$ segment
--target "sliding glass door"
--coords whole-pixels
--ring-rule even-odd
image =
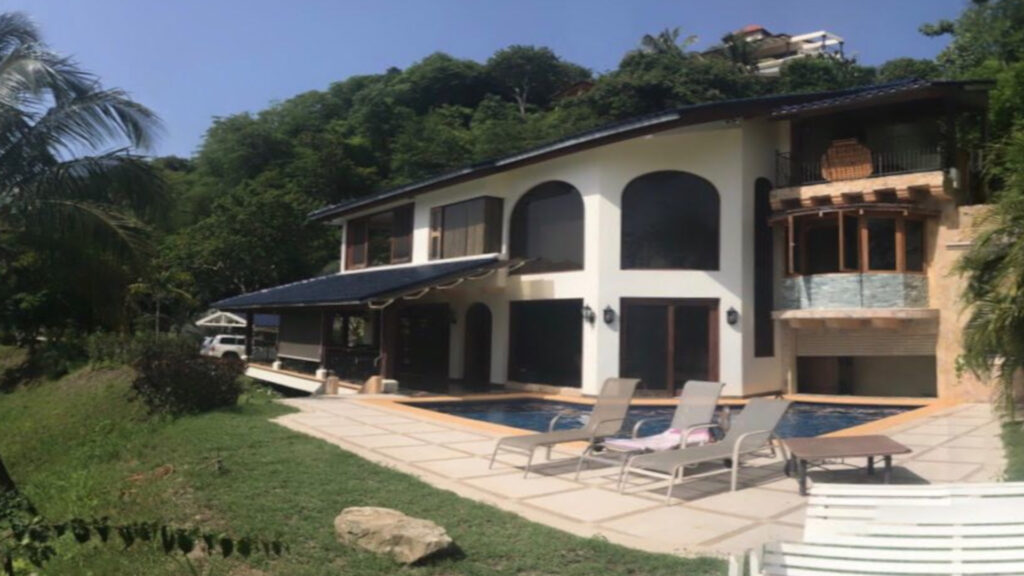
[[[711,299],[622,299],[622,329],[620,345],[620,371],[623,376],[642,378],[644,390],[676,395],[687,380],[718,380],[718,301]]]

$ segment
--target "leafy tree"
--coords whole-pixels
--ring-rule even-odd
[[[209,217],[183,230],[167,240],[161,254],[164,267],[192,276],[196,286],[196,297],[199,302],[210,302],[224,297],[313,276],[337,251],[336,238],[332,239],[328,229],[306,221],[307,212],[319,205],[308,197],[281,187],[268,175],[260,181],[248,183],[227,193],[217,200]]]
[[[222,186],[231,187],[258,176],[266,169],[282,163],[289,157],[290,145],[283,135],[277,133],[269,123],[262,121],[248,113],[243,113],[221,118],[215,118],[212,126],[208,129],[196,160],[197,166],[202,174],[216,179]]]
[[[759,95],[768,88],[765,79],[739,68],[724,58],[685,51],[688,42],[677,43],[678,30],[663,32],[656,36],[646,36],[641,48],[627,53],[616,70],[600,78],[594,88],[582,98],[592,109],[595,116],[607,120],[631,117],[697,103]]]
[[[575,83],[592,77],[590,71],[580,66],[563,61],[548,48],[518,45],[514,45],[496,52],[488,61],[486,67],[495,84],[515,100],[521,118],[526,119],[528,105],[547,106],[557,92]]]
[[[992,66],[1019,62],[1024,53],[1024,0],[972,0],[955,21],[945,20],[921,26],[920,30],[925,35],[935,37],[949,35],[951,40],[948,46],[938,55],[937,60],[949,76],[960,78],[981,78],[990,77],[993,71]]]
[[[938,64],[932,60],[908,58],[896,58],[883,63],[877,70],[877,81],[884,83],[907,79],[933,79],[941,77],[942,72]]]
[[[872,84],[875,80],[876,72],[874,68],[861,66],[851,59],[841,59],[829,56],[818,56],[791,60],[784,63],[781,68],[778,89],[780,93],[819,92],[837,90]]]
[[[431,175],[447,171],[470,163],[472,158],[472,148],[471,135],[468,124],[471,113],[470,109],[452,106],[445,106],[431,111],[425,116],[410,122],[396,140],[394,155],[395,164],[400,167],[393,179],[393,183],[402,183],[421,179]]]
[[[419,114],[424,114],[433,108],[443,106],[475,107],[487,94],[495,91],[493,80],[482,65],[471,60],[460,60],[440,52],[431,55],[411,66],[402,73],[400,82],[396,90],[399,94],[399,102]]]

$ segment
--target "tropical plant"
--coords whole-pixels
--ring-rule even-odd
[[[982,377],[991,377],[1000,383],[1001,405],[1012,413],[1014,406],[1014,378],[1024,366],[1024,126],[1018,126],[1005,143],[995,148],[996,159],[989,164],[989,177],[1002,184],[994,203],[980,219],[978,232],[970,249],[959,262],[957,270],[967,281],[962,297],[969,315],[963,334],[965,350],[960,358],[960,366]]]
[[[640,44],[640,52],[651,54],[669,54],[677,56],[683,56],[688,48],[698,41],[697,35],[689,35],[680,41],[681,29],[677,27],[672,29],[667,28],[656,34],[645,34],[642,38]]]
[[[202,558],[214,555],[226,558],[236,555],[243,558],[262,553],[269,558],[281,556],[288,548],[280,540],[251,537],[236,538],[224,533],[216,533],[193,527],[178,527],[156,522],[136,522],[124,524],[112,524],[108,518],[75,518],[62,522],[51,522],[42,517],[27,498],[15,491],[0,491],[0,574],[11,576],[29,573],[28,567],[41,568],[57,555],[60,541],[69,541],[81,544],[92,542],[108,543],[119,542],[125,551],[140,543],[158,545],[164,554],[174,558],[189,575],[198,576],[203,573],[212,573],[212,565],[204,571]]]
[[[28,244],[46,256],[69,246],[89,247],[77,253],[76,270],[94,276],[107,271],[116,276],[126,268],[141,268],[148,249],[147,229],[140,219],[161,203],[161,186],[147,162],[136,153],[150,148],[160,124],[154,113],[129,98],[123,90],[104,88],[94,76],[80,69],[72,59],[54,53],[42,42],[38,28],[25,16],[18,13],[0,14],[0,231],[5,243]],[[8,252],[0,247],[0,260]]]

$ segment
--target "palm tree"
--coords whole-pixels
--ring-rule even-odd
[[[964,331],[964,352],[960,360],[963,367],[982,377],[994,377],[1000,384],[1000,400],[1004,408],[1012,415],[1014,407],[1014,378],[1024,367],[1024,126],[1019,126],[995,152],[989,175],[1001,185],[995,203],[980,222],[981,227],[970,248],[958,264],[958,271],[966,280],[963,297],[969,316]]]
[[[692,45],[697,42],[697,37],[693,35],[688,36],[681,41],[679,39],[681,32],[681,28],[677,27],[671,29],[667,28],[655,35],[646,34],[641,38],[640,52],[650,54],[669,54],[679,56],[683,56],[688,48]]]
[[[94,76],[80,69],[72,59],[56,54],[42,42],[38,28],[21,13],[0,13],[0,236],[52,251],[59,246],[89,247],[84,251],[96,266],[85,260],[79,263],[83,272],[95,275],[100,270],[139,268],[148,249],[146,228],[139,219],[159,204],[162,194],[159,179],[139,152],[149,150],[160,124],[154,113],[130,99],[123,90],[104,88]]]
[[[27,17],[18,13],[0,14],[0,232],[3,236],[94,243],[97,249],[82,252],[107,262],[117,257],[124,267],[139,267],[147,249],[145,227],[137,217],[156,205],[161,196],[159,181],[144,159],[133,152],[149,149],[160,123],[154,113],[131,100],[124,91],[104,88],[95,77],[79,68],[74,61],[51,51],[41,40],[39,30]],[[17,490],[0,457],[0,494]],[[100,264],[91,268],[88,261],[78,263],[85,274],[111,268]]]

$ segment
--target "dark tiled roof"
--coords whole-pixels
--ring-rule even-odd
[[[946,81],[906,80],[887,84],[871,86],[859,92],[828,98],[817,99],[812,101],[782,106],[772,111],[772,117],[790,116],[799,113],[847,106],[863,102],[930,89],[955,88],[961,88],[973,86],[986,87],[992,83],[985,81]]]
[[[506,266],[510,263],[492,256],[467,260],[435,263],[415,266],[402,266],[329,275],[266,289],[217,301],[212,306],[221,310],[266,309],[285,307],[355,304],[401,295],[445,283],[487,270]]]
[[[854,100],[868,100],[891,95],[897,92],[909,92],[936,87],[959,87],[970,83],[956,82],[906,80],[896,82],[827,92],[777,95],[703,103],[647,115],[600,127],[504,157],[482,162],[406,185],[322,208],[310,213],[309,219],[322,220],[423,193],[432,190],[506,171],[525,164],[563,155],[584,149],[678,127],[738,117],[781,114],[785,110],[787,114],[800,110],[800,106],[830,107],[846,105]]]

